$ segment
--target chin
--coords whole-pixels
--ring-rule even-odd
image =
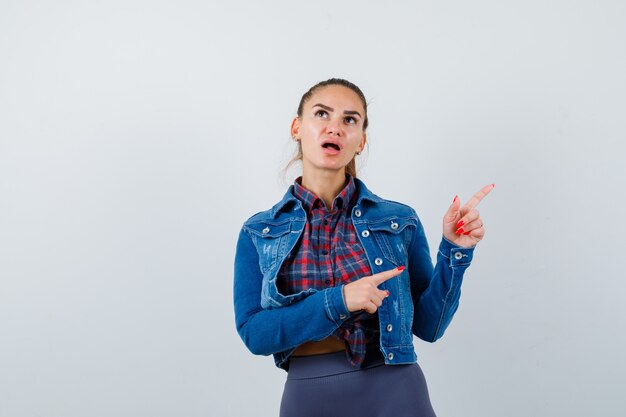
[[[324,164],[320,164],[317,168],[335,171],[341,170],[345,170],[347,163],[345,164],[333,163],[331,164],[328,163]]]
[[[320,160],[313,162],[309,161],[306,165],[308,165],[311,169],[315,170],[336,171],[344,171],[349,161],[330,160],[326,158],[320,158]]]

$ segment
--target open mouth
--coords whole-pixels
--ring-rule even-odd
[[[340,148],[337,144],[331,143],[326,143],[322,145],[323,148],[330,149],[328,148],[338,151],[340,150]]]

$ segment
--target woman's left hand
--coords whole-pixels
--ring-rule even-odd
[[[462,207],[459,199],[457,195],[452,204],[445,215],[443,221],[443,234],[446,239],[459,246],[466,247],[473,247],[484,237],[485,233],[484,224],[476,207],[480,202],[495,186],[495,184],[489,184],[484,187],[478,192]]]

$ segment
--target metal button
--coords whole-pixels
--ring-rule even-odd
[[[346,315],[342,314],[341,315],[340,313],[339,318],[342,320],[346,319]]]
[[[269,227],[265,227],[262,231],[263,234],[267,234],[270,230]]]
[[[463,255],[461,252],[456,252],[454,255],[455,259],[459,260],[462,259]]]
[[[389,352],[387,356],[389,360],[393,360],[394,356],[392,352]]]
[[[354,215],[357,217],[361,217],[362,213],[361,210],[357,209],[354,211]]]
[[[391,332],[393,328],[392,324],[388,324],[386,327],[387,332]]]
[[[378,266],[382,265],[383,261],[381,258],[376,258],[375,261],[374,261],[377,266]]]
[[[391,228],[394,230],[398,229],[399,226],[398,223],[392,221],[391,224]]]
[[[365,238],[369,236],[370,234],[371,233],[367,230],[365,230],[361,233],[362,237],[366,237]]]

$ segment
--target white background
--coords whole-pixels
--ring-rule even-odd
[[[485,183],[498,185],[479,207],[488,231],[465,278],[460,309],[443,339],[432,345],[416,340],[416,348],[438,416],[621,416],[626,408],[623,392],[626,382],[624,280],[624,152],[626,104],[626,4],[622,1],[280,1],[0,1],[0,417],[277,416],[285,373],[274,367],[272,358],[249,354],[235,331],[232,303],[233,255],[239,229],[245,218],[277,202],[298,172],[280,173],[293,151],[288,129],[301,95],[314,83],[332,77],[345,77],[361,87],[370,103],[369,151],[359,160],[360,175],[376,194],[413,205],[425,224],[432,250],[439,244],[442,217],[456,193],[465,201]]]

